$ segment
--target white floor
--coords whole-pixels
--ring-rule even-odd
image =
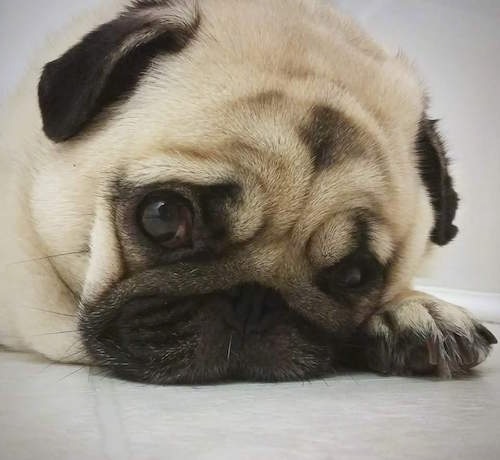
[[[49,364],[28,355],[0,352],[0,459],[5,460],[114,459],[118,460],[137,459],[393,459],[469,459],[500,459],[500,351],[497,347],[489,359],[470,377],[453,381],[380,377],[370,374],[350,374],[307,383],[263,384],[238,384],[198,387],[154,387],[123,382],[101,376],[88,368]],[[500,325],[489,324],[490,329],[500,338]]]

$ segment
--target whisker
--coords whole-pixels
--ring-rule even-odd
[[[50,255],[42,257],[30,259],[20,261],[7,264],[7,267],[19,265],[32,262],[36,262],[40,261],[49,260],[56,258],[72,255],[87,254],[90,252],[87,248],[86,250],[77,251],[61,253],[59,254]]]
[[[62,359],[67,360],[67,359],[77,355],[82,354],[82,348],[80,347],[75,351],[71,353],[69,353],[62,357]],[[76,343],[76,342],[72,345],[74,346]],[[72,348],[71,346],[70,348]]]
[[[87,366],[81,366],[81,367],[74,371],[68,374],[62,378],[56,381],[59,382],[60,382],[73,375],[79,372]]]
[[[89,373],[91,378],[100,377],[106,377],[109,375],[107,371],[105,369],[97,367],[98,366],[92,365],[94,366],[89,366]]]
[[[82,346],[78,347],[78,349],[72,353],[69,353],[72,348],[78,343],[78,339],[74,341],[73,341],[71,345],[66,349],[65,354],[61,359],[67,359],[78,354],[82,352]],[[40,375],[53,366],[56,365],[60,364],[60,362],[51,360],[46,366],[44,366],[37,376]]]
[[[228,346],[227,355],[227,361],[229,362],[231,354],[232,344],[233,333],[231,333]]]
[[[40,375],[42,373],[51,367],[56,365],[60,365],[62,363],[59,361],[51,361],[40,371]],[[61,359],[67,360],[67,359],[82,353],[82,349],[78,349],[72,353],[69,353],[63,356]],[[76,344],[74,342],[73,344],[70,348]]]
[[[69,331],[65,331],[51,332],[39,334],[34,335],[31,337],[37,337],[50,335],[54,335],[72,333],[76,333],[80,331],[76,330],[71,330]]]
[[[77,317],[77,315],[76,314],[72,314],[59,312],[43,309],[31,307],[24,307],[24,309],[25,309],[42,312],[67,317]]]

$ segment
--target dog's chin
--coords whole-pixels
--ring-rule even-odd
[[[284,304],[278,305],[260,319],[256,328],[247,322],[245,327],[232,322],[230,293],[213,293],[208,295],[171,299],[160,297],[136,297],[120,305],[114,305],[106,300],[85,308],[80,317],[80,330],[86,349],[95,362],[113,375],[128,380],[159,384],[196,384],[243,380],[248,381],[275,381],[302,380],[321,376],[333,372],[333,349],[332,336],[291,310]]]

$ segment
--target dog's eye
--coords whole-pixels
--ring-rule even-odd
[[[364,287],[372,278],[372,274],[370,269],[357,261],[350,261],[350,263],[343,262],[333,267],[324,270],[320,277],[320,286],[329,293],[333,293],[339,290],[356,290]]]
[[[149,237],[164,246],[171,249],[177,249],[183,247],[188,247],[192,245],[193,213],[191,203],[179,194],[171,192],[160,192],[148,196],[139,207],[138,218],[141,227],[144,233]]]
[[[383,270],[380,264],[374,257],[367,253],[361,251],[357,251],[333,266],[325,269],[318,275],[318,285],[327,293],[334,294],[340,291],[353,291],[351,292],[361,291],[369,288],[378,282],[382,276]]]
[[[350,266],[344,268],[335,274],[336,282],[341,286],[352,289],[361,286],[365,282],[367,278],[367,274],[363,272],[363,268],[359,266]]]

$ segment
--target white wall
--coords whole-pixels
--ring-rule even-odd
[[[414,59],[428,84],[432,100],[431,115],[442,119],[442,130],[447,140],[454,163],[453,167],[459,192],[462,198],[458,219],[460,234],[454,243],[438,252],[436,260],[428,276],[421,281],[429,285],[500,293],[500,58],[500,0],[337,0],[337,4],[356,17],[379,39],[392,48],[400,47]],[[97,4],[100,0],[0,0],[0,101],[12,88],[24,69],[31,51],[39,45],[45,33],[56,28],[72,15],[82,9]]]
[[[354,15],[381,41],[393,48],[400,47],[415,61],[428,86],[432,100],[431,115],[442,119],[441,127],[453,159],[453,170],[461,200],[457,221],[461,232],[452,244],[438,251],[436,259],[424,283],[438,286],[494,292],[500,292],[500,0],[336,0],[338,4]]]

